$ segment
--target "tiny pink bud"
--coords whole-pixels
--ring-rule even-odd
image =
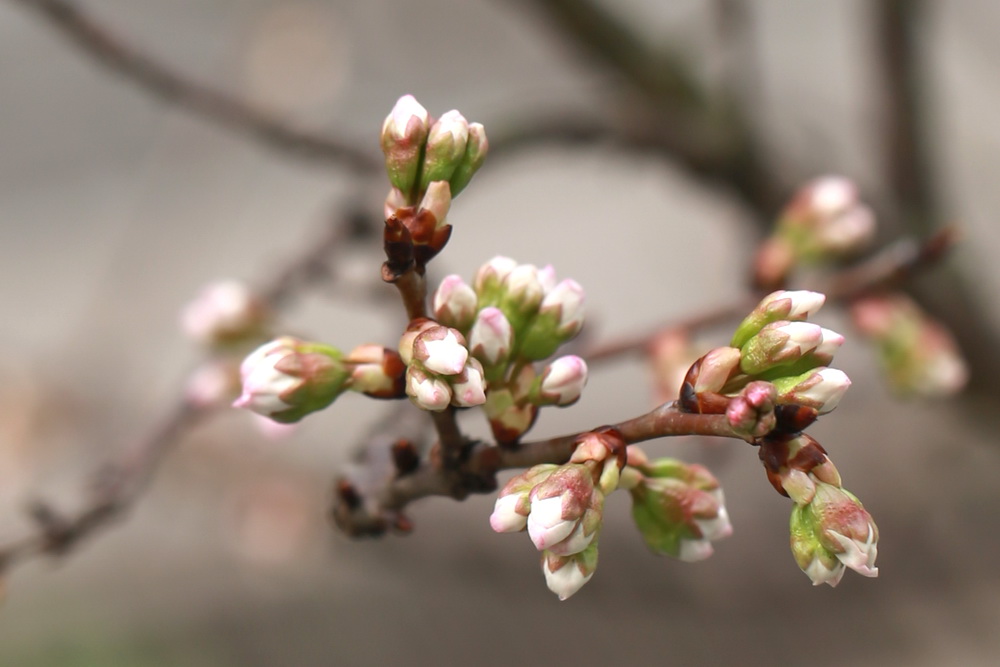
[[[431,411],[443,411],[449,406],[452,400],[452,394],[448,383],[438,377],[420,370],[414,366],[409,366],[406,373],[406,393],[419,408]]]
[[[452,400],[453,405],[460,407],[471,407],[484,404],[486,400],[485,390],[486,386],[482,367],[476,359],[470,358],[463,370],[459,375],[449,378],[453,395]]]
[[[467,330],[476,316],[477,297],[472,288],[464,282],[460,276],[453,274],[445,277],[432,297],[432,307],[436,321],[446,326],[460,330]]]
[[[495,307],[488,307],[481,310],[477,315],[470,331],[469,342],[469,351],[487,367],[493,367],[505,361],[510,354],[513,343],[513,331],[510,323],[501,310]]]
[[[543,403],[564,406],[572,404],[579,399],[586,384],[588,372],[586,362],[581,358],[575,355],[568,355],[556,359],[547,366],[540,377],[539,398]]]
[[[720,393],[733,375],[739,372],[741,354],[740,350],[732,347],[715,348],[702,357],[700,370],[694,385],[695,393],[710,392]]]

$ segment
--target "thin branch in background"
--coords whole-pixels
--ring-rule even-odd
[[[206,406],[193,403],[182,393],[151,430],[132,444],[114,461],[99,470],[85,507],[72,516],[63,515],[43,501],[36,501],[30,510],[36,524],[36,530],[21,538],[0,545],[0,573],[34,556],[43,555],[62,555],[70,552],[86,538],[127,512],[146,489],[160,462],[192,427],[219,410],[219,406]],[[365,221],[359,217],[357,206],[351,206],[346,214],[332,221],[322,238],[305,246],[302,252],[280,267],[270,279],[262,283],[260,292],[273,310],[286,306],[293,298],[318,281],[331,279],[331,275],[325,270],[333,254],[343,248],[365,228]]]
[[[204,84],[189,79],[109,30],[70,0],[13,0],[37,12],[65,37],[83,51],[110,69],[157,97],[186,109],[254,139],[274,149],[307,159],[338,164],[362,173],[375,173],[382,165],[376,156],[344,139],[295,128],[284,121],[235,97]]]

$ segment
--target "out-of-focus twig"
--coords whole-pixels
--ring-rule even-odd
[[[274,149],[308,159],[339,164],[360,172],[373,173],[381,166],[378,157],[342,138],[299,129],[265,111],[254,107],[246,102],[207,85],[191,80],[111,31],[100,22],[90,16],[72,0],[14,0],[38,13],[81,50],[112,70],[154,95],[244,134]]]
[[[85,539],[129,510],[147,487],[161,460],[194,425],[218,411],[219,407],[194,404],[181,394],[151,430],[139,438],[121,454],[118,459],[99,470],[84,508],[74,514],[65,515],[43,501],[35,501],[30,509],[37,529],[22,537],[0,545],[0,573],[21,562],[38,555],[60,555],[68,553]],[[271,279],[262,284],[260,292],[271,308],[285,307],[293,297],[315,282],[329,277],[325,270],[331,255],[344,246],[346,241],[366,228],[366,221],[352,208],[347,215],[333,221],[323,237],[307,245],[299,255],[291,258],[276,271]]]

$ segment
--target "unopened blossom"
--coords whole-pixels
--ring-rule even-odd
[[[464,370],[469,354],[465,344],[465,340],[461,333],[454,329],[441,326],[429,327],[414,339],[413,348],[413,360],[419,362],[428,370],[441,375],[456,375]]]
[[[798,376],[781,378],[774,381],[774,386],[778,389],[778,403],[790,403],[815,408],[822,415],[835,409],[852,383],[844,372],[838,369],[821,367]]]
[[[586,548],[595,537],[602,518],[604,494],[595,486],[591,467],[583,464],[566,464],[559,467],[544,480],[534,487],[530,493],[530,507],[527,523],[527,530],[532,541],[539,550],[547,550],[558,555],[568,555],[579,552]]]
[[[741,351],[733,347],[714,348],[701,358],[698,374],[694,384],[695,393],[710,392],[720,393],[731,378],[739,372],[741,356]]]
[[[433,215],[435,220],[435,229],[441,229],[446,223],[446,218],[449,211],[452,199],[449,185],[447,181],[433,181],[428,185],[419,207],[420,211],[425,211]]]
[[[495,307],[486,307],[479,311],[475,318],[469,333],[469,352],[487,367],[492,367],[506,361],[511,353],[514,341],[514,334],[510,322],[500,309]]]
[[[426,189],[431,182],[438,181],[447,182],[452,176],[465,155],[469,132],[469,123],[458,110],[452,110],[445,113],[431,125],[427,138],[420,184],[421,189]]]
[[[493,530],[499,533],[508,532],[517,532],[523,530],[527,527],[527,521],[531,506],[530,495],[535,486],[546,479],[559,467],[555,464],[539,464],[511,478],[500,492],[493,513],[490,518],[490,523]]]
[[[270,322],[270,312],[261,299],[251,291],[249,287],[239,281],[222,281],[207,285],[202,289],[196,299],[187,304],[183,311],[181,319],[183,330],[191,338],[205,344],[215,345],[245,340],[262,334]]]
[[[563,601],[569,598],[582,588],[592,577],[596,570],[598,558],[598,549],[596,539],[586,549],[581,552],[570,555],[557,555],[547,551],[543,553],[542,566],[548,588]]]
[[[233,403],[234,407],[246,408],[284,423],[297,421],[307,414],[326,407],[342,392],[350,376],[340,352],[331,347],[315,343],[307,343],[291,337],[282,337],[260,347],[249,355],[241,364],[242,395]]]
[[[481,123],[469,123],[468,128],[468,134],[465,153],[453,172],[450,181],[452,195],[457,196],[467,185],[484,162],[488,151],[489,145],[485,130]]]
[[[404,375],[406,367],[398,353],[380,345],[366,344],[357,347],[344,358],[345,365],[350,370],[349,389],[377,398],[397,398],[403,396],[404,386]]]
[[[870,208],[860,201],[856,186],[847,179],[835,176],[817,178],[801,189],[784,213],[779,224],[779,234],[794,241],[797,254],[806,259],[821,258],[852,253],[866,246],[875,234],[875,218]]]
[[[536,313],[544,297],[544,289],[536,266],[523,264],[515,267],[505,278],[502,286],[503,294],[499,305],[517,331],[527,323],[528,319]]]
[[[567,355],[556,359],[546,366],[539,377],[537,391],[533,393],[533,398],[540,404],[566,406],[575,402],[579,399],[586,384],[588,375],[588,370],[585,360],[575,355]]]
[[[691,562],[707,558],[713,554],[712,542],[730,535],[732,530],[721,489],[703,490],[681,478],[673,477],[646,477],[630,490],[633,500],[632,515],[647,545],[655,552]]]
[[[451,387],[445,380],[434,374],[428,373],[417,367],[412,365],[407,368],[406,375],[406,393],[415,405],[425,410],[439,412],[445,410],[451,403],[453,397]]]
[[[775,405],[777,397],[776,387],[772,383],[761,381],[754,381],[746,385],[737,396],[730,399],[726,411],[726,417],[734,432],[742,436],[756,438],[762,437],[773,430],[776,425]]]
[[[469,358],[462,372],[455,376],[451,376],[447,378],[452,390],[452,404],[458,407],[472,407],[484,404],[486,400],[486,383],[482,366],[475,358]]]
[[[491,387],[486,396],[486,400],[483,407],[489,421],[494,438],[500,443],[505,444],[515,443],[525,433],[530,429],[538,415],[538,406],[516,396],[510,388],[495,388]]]
[[[778,366],[789,365],[797,361],[804,355],[815,349],[823,339],[823,329],[812,323],[797,321],[791,322],[783,321],[769,324],[765,326],[745,343],[741,350],[741,368],[743,372],[752,375],[757,375]]]
[[[392,185],[407,196],[413,190],[421,165],[421,155],[429,130],[429,113],[412,95],[405,95],[400,98],[384,122],[381,135],[381,146],[385,156],[386,171]],[[417,203],[408,200],[408,204]]]
[[[571,279],[565,279],[547,291],[539,306],[537,313],[526,330],[521,346],[521,354],[528,359],[543,359],[552,355],[559,346],[575,337],[583,327],[585,312],[585,294],[580,284]]]
[[[826,297],[821,293],[804,290],[779,290],[767,295],[741,323],[737,328],[731,343],[732,347],[740,348],[766,325],[773,322],[804,320],[818,311],[824,303]]]
[[[459,275],[454,274],[444,277],[431,299],[434,318],[443,325],[463,331],[468,329],[476,316],[477,296],[471,287],[463,281]]]
[[[480,305],[498,305],[503,285],[507,277],[518,265],[514,259],[502,256],[496,256],[485,263],[479,268],[474,278],[473,287],[480,300]]]
[[[875,577],[879,574],[875,563],[877,556],[878,529],[871,517],[855,496],[843,489],[820,481],[816,486],[815,496],[810,503],[796,506],[793,510],[790,525],[792,551],[800,567],[813,581],[814,585],[825,583],[834,586],[838,583],[846,567],[868,577]]]

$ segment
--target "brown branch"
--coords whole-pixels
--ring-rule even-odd
[[[525,443],[514,449],[481,443],[473,448],[462,468],[456,471],[442,470],[427,461],[411,474],[388,479],[381,488],[371,489],[367,497],[359,496],[358,489],[348,480],[340,480],[331,515],[345,533],[355,537],[380,535],[400,517],[403,510],[412,502],[430,496],[456,497],[456,473],[465,484],[459,497],[472,493],[487,493],[496,489],[495,474],[500,470],[525,468],[544,463],[564,464],[571,456],[581,432],[540,441]],[[681,411],[673,401],[662,405],[648,413],[611,426],[620,431],[627,444],[631,444],[662,437],[689,435],[703,435],[744,439],[732,431],[725,415],[694,414]]]
[[[36,501],[30,509],[37,529],[27,535],[0,545],[0,573],[34,556],[67,554],[88,537],[128,511],[143,493],[162,459],[194,425],[219,410],[216,406],[203,406],[192,404],[182,394],[168,409],[156,426],[126,449],[116,461],[99,470],[85,507],[72,516],[61,514],[44,502]],[[273,309],[284,306],[297,294],[317,280],[328,278],[325,268],[331,253],[344,246],[343,242],[359,232],[360,224],[357,214],[351,214],[331,225],[324,238],[307,246],[302,253],[288,261],[260,291]]]
[[[359,172],[374,173],[382,166],[376,156],[341,138],[319,134],[296,128],[269,113],[205,84],[193,81],[164,64],[106,28],[102,23],[91,17],[70,0],[14,0],[37,12],[74,45],[112,71],[131,81],[147,92],[167,102],[172,103],[249,137],[272,149],[306,159],[339,164]]]

